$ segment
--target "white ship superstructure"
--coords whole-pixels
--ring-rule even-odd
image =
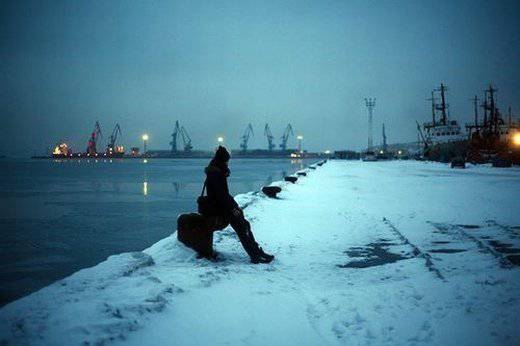
[[[449,106],[446,101],[445,91],[447,90],[445,85],[441,84],[440,88],[432,91],[431,101],[432,103],[432,121],[423,124],[424,134],[425,139],[428,143],[433,144],[444,143],[464,140],[466,136],[457,121],[453,119],[449,119],[448,112],[448,108]],[[440,103],[436,102],[437,98],[435,96],[436,91],[440,97]],[[438,112],[440,112],[440,117],[436,116]]]

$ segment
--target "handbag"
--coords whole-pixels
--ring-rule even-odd
[[[206,182],[205,180],[201,194],[197,199],[198,211],[198,213],[207,216],[215,216],[219,215],[218,210],[213,200],[212,200],[206,195],[204,195],[206,188]]]

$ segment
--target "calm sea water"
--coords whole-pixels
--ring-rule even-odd
[[[80,269],[95,265],[113,254],[143,249],[174,232],[178,214],[196,210],[196,198],[200,193],[204,177],[203,170],[209,160],[205,159],[149,159],[146,163],[141,160],[58,161],[44,160],[16,160],[2,159],[0,163],[0,190],[1,194],[0,223],[0,305],[30,293]],[[301,168],[306,162],[277,159],[232,159],[230,166],[232,174],[229,180],[232,194],[258,190],[263,186]]]

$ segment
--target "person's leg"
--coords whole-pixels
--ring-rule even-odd
[[[263,251],[259,246],[254,237],[251,227],[250,223],[241,215],[241,216],[232,215],[230,219],[230,224],[237,234],[241,243],[242,243],[243,247],[250,257],[252,263],[270,263],[274,258],[274,256],[268,254]]]
[[[259,249],[251,230],[250,224],[244,217],[232,215],[230,218],[230,224],[235,231],[244,249],[248,255],[252,258],[259,256]]]

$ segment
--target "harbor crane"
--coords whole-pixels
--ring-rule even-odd
[[[88,141],[87,151],[87,155],[97,155],[97,142],[98,138],[102,137],[101,127],[100,126],[98,121],[96,121],[95,124],[94,128]]]
[[[279,145],[281,150],[284,151],[287,149],[287,143],[289,136],[293,135],[294,136],[293,130],[291,124],[288,124],[281,138],[281,144]]]
[[[273,142],[274,137],[272,134],[268,123],[266,123],[265,126],[264,131],[264,135],[266,136],[268,143],[268,149],[270,152],[273,151],[273,150],[275,146]]]
[[[124,147],[122,146],[117,146],[116,143],[118,136],[122,136],[120,125],[117,122],[109,138],[109,141],[107,145],[106,154],[109,155],[120,154],[124,154]]]
[[[172,153],[176,153],[178,149],[177,148],[177,139],[180,132],[180,127],[178,119],[175,123],[174,131],[171,136],[172,136],[172,140],[170,143],[171,147],[171,151]]]
[[[242,137],[241,136],[242,143],[241,141],[240,147],[244,153],[247,151],[248,143],[250,136],[254,135],[253,130],[251,123],[249,123]]]
[[[190,151],[194,148],[193,147],[191,143],[191,139],[186,130],[183,125],[182,127],[181,125],[180,132],[184,147],[184,151],[187,152],[192,152]]]
[[[183,143],[184,149],[185,152],[189,152],[191,151],[193,147],[191,143],[191,139],[186,130],[184,127],[180,125],[178,119],[175,123],[174,131],[171,136],[172,136],[172,141],[170,142],[171,148],[171,152],[173,153],[177,153],[178,151],[177,144],[179,136],[181,137]]]

